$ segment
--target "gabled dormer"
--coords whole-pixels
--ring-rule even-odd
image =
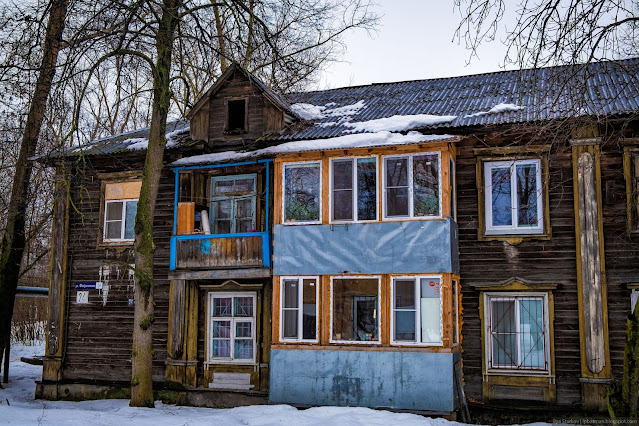
[[[209,142],[213,148],[244,144],[248,141],[252,141],[269,134],[278,132],[295,118],[287,102],[275,93],[249,72],[234,63],[229,67],[215,83],[197,102],[187,116],[190,121],[190,135],[193,140],[203,140]]]

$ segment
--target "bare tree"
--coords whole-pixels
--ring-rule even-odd
[[[42,54],[34,92],[30,102],[29,111],[20,143],[20,148],[14,171],[11,195],[7,208],[7,219],[0,246],[0,353],[4,353],[5,346],[9,341],[12,316],[21,263],[27,239],[25,231],[25,212],[27,205],[27,196],[33,168],[28,158],[35,154],[48,98],[56,71],[57,58],[66,19],[68,0],[52,0],[48,6],[48,22],[42,45]]]

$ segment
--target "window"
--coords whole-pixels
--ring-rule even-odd
[[[134,229],[139,193],[141,186],[141,182],[138,181],[134,182],[110,183],[105,185],[104,192],[105,204],[104,213],[103,242],[132,242],[135,236]]]
[[[546,372],[549,368],[548,327],[548,299],[546,294],[528,294],[524,296],[493,293],[485,295],[485,314],[488,318],[486,325],[486,350],[489,369],[525,370]]]
[[[247,129],[246,116],[246,99],[227,100],[227,120],[226,133],[237,134],[245,133]]]
[[[254,232],[256,228],[256,174],[243,175],[216,177],[211,178],[211,198],[210,217],[214,234],[220,234]]]
[[[288,341],[305,341],[318,342],[318,278],[290,277],[286,277],[281,279],[281,285],[280,289],[281,295],[281,328],[280,332],[281,340]]]
[[[486,234],[536,234],[543,233],[543,213],[541,167],[539,159],[527,160],[488,162],[484,163],[485,206],[486,226]]]
[[[364,158],[341,158],[331,160],[331,221],[365,221],[376,220],[377,216],[377,160],[374,156]]]
[[[440,216],[441,212],[440,175],[440,152],[433,153],[417,154],[401,156],[384,157],[384,218],[402,218]]]
[[[283,201],[284,223],[317,223],[320,221],[321,203],[321,164],[318,162],[310,162],[308,163],[300,163],[284,164],[284,194]]]
[[[401,344],[442,345],[442,332],[443,328],[442,319],[441,277],[398,277],[392,279],[392,316],[391,335],[392,343]]]
[[[242,363],[255,363],[255,326],[256,294],[251,292],[223,293],[209,292],[208,310],[210,317],[209,325],[208,362]]]
[[[379,343],[380,315],[380,277],[351,277],[347,278],[331,278],[331,343]]]

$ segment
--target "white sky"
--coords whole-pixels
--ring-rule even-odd
[[[321,89],[376,83],[446,77],[490,72],[503,70],[502,66],[505,54],[505,48],[499,39],[480,47],[479,58],[473,57],[469,66],[470,51],[466,49],[463,40],[458,43],[454,36],[455,31],[460,21],[460,14],[453,6],[453,0],[373,0],[379,5],[374,9],[381,17],[378,33],[368,34],[362,30],[351,31],[345,38],[347,49],[342,62],[330,67],[325,74],[319,85]]]

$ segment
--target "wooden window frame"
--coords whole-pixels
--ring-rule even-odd
[[[205,365],[225,364],[242,365],[253,365],[257,364],[257,354],[258,352],[256,330],[257,318],[257,292],[247,292],[243,291],[233,292],[223,292],[209,291],[207,298],[207,325],[206,358]],[[233,316],[227,317],[213,317],[213,300],[216,298],[231,298],[232,300],[236,297],[252,297],[253,301],[253,317],[237,317]],[[251,322],[252,331],[253,353],[252,359],[233,359],[235,343],[235,326],[236,320],[243,322]],[[215,320],[231,322],[230,335],[230,358],[216,358],[212,356],[213,324]],[[233,303],[231,309],[235,309]]]
[[[355,276],[342,275],[338,276],[330,276],[330,293],[329,308],[330,312],[329,321],[329,343],[336,345],[382,345],[382,338],[383,334],[381,316],[381,299],[382,275],[371,275],[363,276],[359,275]],[[345,280],[366,279],[376,279],[378,288],[377,299],[377,318],[378,341],[354,341],[333,339],[334,299],[334,281],[337,280]]]
[[[380,172],[382,176],[382,197],[381,199],[382,221],[428,220],[439,219],[443,218],[443,198],[442,193],[443,189],[442,174],[442,150],[426,151],[413,153],[384,155],[382,157],[382,169]],[[414,216],[414,187],[413,164],[413,157],[418,156],[430,155],[431,154],[437,154],[439,164],[437,177],[438,181],[438,215],[418,216]],[[396,158],[406,158],[408,165],[408,216],[387,216],[387,196],[386,167],[387,161]]]
[[[239,97],[228,97],[224,99],[225,116],[224,127],[224,134],[236,135],[237,134],[239,135],[248,133],[249,129],[249,122],[248,118],[249,108],[248,106],[249,102],[249,96],[241,96]],[[239,132],[233,132],[229,127],[229,101],[240,101],[243,100],[245,109],[244,116],[244,129]]]
[[[518,244],[525,240],[552,240],[552,230],[550,221],[549,176],[548,153],[550,149],[550,145],[532,146],[512,148],[479,148],[474,150],[477,159],[476,166],[476,180],[478,199],[478,226],[477,237],[479,241],[505,241],[511,244]],[[488,162],[527,160],[533,160],[540,159],[540,166],[542,191],[543,225],[541,233],[486,233],[486,200],[484,164]]]
[[[98,173],[97,177],[100,181],[100,205],[99,222],[96,245],[97,248],[102,248],[118,246],[123,247],[133,246],[135,239],[127,240],[105,240],[106,201],[123,201],[118,199],[106,200],[107,185],[132,183],[141,181],[141,171],[125,171],[127,172],[103,173]],[[139,195],[138,198],[130,198],[129,201],[139,199]]]
[[[328,200],[329,216],[329,223],[333,224],[356,223],[366,223],[377,222],[379,217],[380,197],[378,192],[379,184],[379,162],[377,154],[370,156],[359,156],[331,157],[329,160],[329,186],[328,190],[329,194]],[[353,181],[352,192],[353,219],[343,219],[337,220],[333,219],[333,189],[334,161],[352,160]],[[376,193],[375,202],[376,209],[374,219],[364,220],[360,220],[358,217],[358,211],[357,206],[358,198],[357,163],[357,159],[375,159],[375,169],[376,173],[375,188]]]
[[[286,162],[282,163],[282,186],[281,191],[282,207],[282,224],[287,226],[317,224],[321,224],[323,215],[323,198],[322,194],[323,188],[323,172],[322,161],[318,160],[312,160],[314,161],[291,162]],[[308,165],[312,165],[314,164],[319,166],[318,183],[319,206],[318,207],[318,219],[309,221],[286,221],[286,171],[287,167],[291,167]]]
[[[320,276],[280,276],[280,300],[279,313],[280,317],[279,326],[279,341],[283,343],[319,343],[320,329],[320,322],[319,299],[321,294],[319,290],[320,286]],[[304,280],[315,280],[316,302],[315,300],[316,316],[316,339],[303,339],[303,287],[301,286],[302,291],[298,292],[298,319],[297,338],[286,338],[283,336],[284,324],[284,292],[285,294],[284,283],[287,280],[298,280],[298,285],[302,284]]]
[[[444,282],[443,275],[439,274],[422,274],[424,275],[396,276],[391,276],[390,281],[391,287],[390,314],[390,346],[408,346],[431,347],[444,347],[444,322],[443,318],[444,314]],[[416,300],[421,300],[417,297],[420,280],[423,278],[427,279],[432,278],[439,279],[440,283],[439,299],[440,313],[440,333],[441,339],[437,342],[421,342],[421,306],[418,307],[416,302],[415,315],[415,328],[416,340],[415,342],[395,340],[395,315],[396,310],[395,303],[395,280],[414,280],[415,296]]]

